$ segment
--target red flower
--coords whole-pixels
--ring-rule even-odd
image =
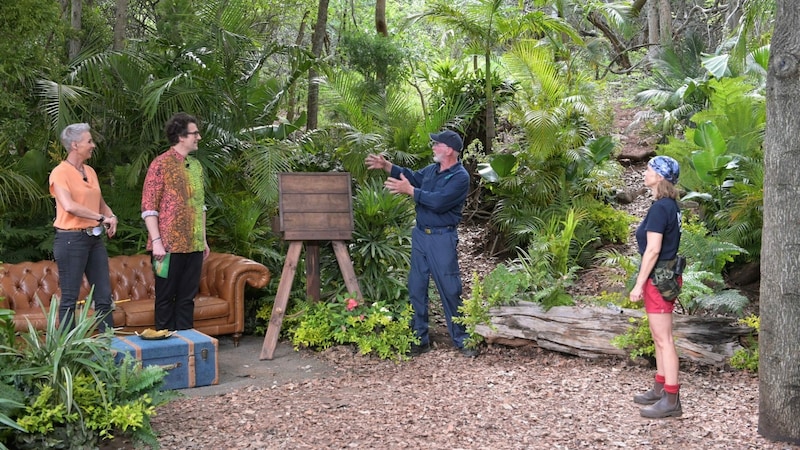
[[[347,311],[351,311],[357,307],[358,306],[358,302],[357,300],[353,298],[349,298],[346,303],[346,307]]]

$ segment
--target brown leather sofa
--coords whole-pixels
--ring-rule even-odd
[[[244,329],[244,291],[247,284],[256,288],[265,287],[270,279],[270,273],[265,266],[249,259],[231,254],[211,253],[203,265],[199,291],[195,301],[194,326],[198,331],[214,336],[232,334],[236,346]],[[15,310],[14,322],[17,331],[27,331],[29,321],[37,329],[44,330],[46,326],[46,316],[41,305],[47,310],[54,295],[60,297],[57,266],[53,260],[12,264],[0,264],[0,308]],[[115,308],[113,312],[114,326],[124,332],[134,332],[154,327],[154,276],[149,255],[115,256],[109,259],[110,280]],[[80,298],[86,298],[90,291],[90,286],[84,277]]]

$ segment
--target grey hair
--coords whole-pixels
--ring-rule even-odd
[[[72,143],[78,141],[85,132],[89,132],[91,128],[87,123],[77,123],[66,126],[61,133],[60,138],[62,144],[67,151],[70,151]]]

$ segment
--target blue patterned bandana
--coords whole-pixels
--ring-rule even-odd
[[[674,159],[667,156],[656,156],[649,161],[648,166],[652,168],[652,169],[666,180],[673,184],[673,185],[677,183],[680,173],[679,163]]]

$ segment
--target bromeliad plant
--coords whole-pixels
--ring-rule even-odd
[[[383,359],[401,360],[406,358],[412,343],[419,343],[410,326],[412,311],[410,304],[404,303],[393,306],[382,302],[370,303],[357,299],[355,294],[339,295],[335,301],[308,303],[299,320],[299,325],[288,333],[295,348],[302,346],[317,349],[325,349],[338,344],[355,344],[360,353],[365,355],[373,352]]]

